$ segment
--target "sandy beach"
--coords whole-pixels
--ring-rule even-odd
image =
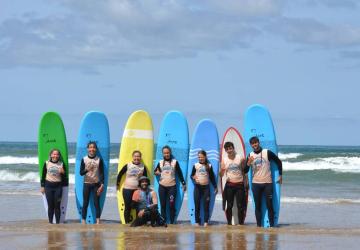
[[[360,205],[349,204],[331,205],[291,204],[283,204],[279,228],[268,229],[256,228],[252,205],[250,204],[245,226],[226,226],[220,202],[216,202],[212,223],[208,228],[190,226],[187,218],[185,205],[181,210],[179,225],[171,225],[166,228],[156,228],[148,227],[132,228],[120,224],[118,216],[115,198],[108,198],[104,212],[102,216],[103,220],[101,225],[80,225],[75,212],[74,197],[70,197],[67,220],[67,224],[55,225],[49,225],[46,220],[45,213],[40,202],[40,195],[15,196],[7,195],[0,195],[1,200],[5,201],[1,207],[0,212],[5,215],[0,223],[0,249],[7,249],[157,249],[340,249],[356,249],[360,242],[360,217],[356,214],[350,218],[335,216],[341,214],[350,214],[359,210]],[[19,206],[20,199],[27,206]]]

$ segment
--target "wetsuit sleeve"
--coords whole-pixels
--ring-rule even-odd
[[[178,176],[180,181],[182,184],[183,185],[185,185],[186,184],[184,178],[179,164],[177,160],[176,163],[175,170]]]
[[[85,163],[83,159],[82,158],[80,169],[80,175],[83,176],[87,173],[87,170],[85,168]]]
[[[144,164],[144,169],[143,176],[144,176],[148,177],[147,173],[147,169],[145,165]]]
[[[247,165],[248,160],[250,156],[250,154],[246,157],[245,161],[244,172],[246,175],[249,171],[250,167],[251,166]]]
[[[46,163],[44,163],[42,174],[41,183],[40,182],[42,188],[43,186],[44,188],[46,176],[47,172]]]
[[[161,162],[159,162],[154,170],[154,175],[156,171],[160,171],[161,173],[160,163]]]
[[[116,185],[119,185],[122,177],[126,172],[127,170],[127,164],[124,166],[123,167],[119,173],[118,173]]]
[[[282,174],[282,161],[280,160],[276,154],[269,150],[268,151],[268,157],[269,161],[274,161],[277,165],[279,172],[280,177]]]
[[[215,178],[215,176],[212,166],[209,168],[209,178],[215,189],[216,187],[217,189],[217,184]]]
[[[193,177],[194,176],[196,172],[195,165],[193,165],[192,172],[191,173],[191,177]]]
[[[67,171],[68,171],[65,164],[63,162],[63,168],[64,172],[65,173],[61,174],[62,186],[68,186],[69,184],[68,175]]]
[[[104,184],[104,164],[103,159],[100,159],[99,168],[99,180],[100,184]]]

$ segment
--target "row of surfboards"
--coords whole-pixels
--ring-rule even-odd
[[[154,146],[153,127],[151,118],[147,112],[140,110],[131,114],[126,124],[121,142],[118,169],[118,173],[123,166],[132,160],[132,152],[139,149],[142,153],[142,159],[145,164],[155,191],[158,192],[159,178],[152,176],[153,168],[162,158],[162,148],[165,144],[171,147],[173,155],[178,161],[187,184],[188,212],[191,223],[195,224],[195,208],[193,196],[194,184],[190,177],[192,167],[197,161],[197,154],[200,149],[207,151],[208,158],[213,167],[216,179],[218,181],[219,167],[222,157],[226,157],[226,153],[219,144],[219,138],[217,128],[213,121],[206,119],[201,120],[197,125],[194,131],[191,144],[189,142],[189,133],[187,121],[184,115],[178,111],[170,111],[164,117],[161,124],[158,138],[156,151],[154,160]],[[104,161],[105,188],[100,198],[101,211],[104,206],[109,176],[110,138],[108,120],[102,112],[88,112],[82,120],[77,140],[75,171],[75,189],[77,209],[80,219],[83,201],[83,177],[79,175],[81,159],[87,155],[87,143],[94,140],[98,146],[98,153]],[[235,128],[231,127],[224,134],[222,144],[227,141],[232,141],[238,154],[245,156],[252,151],[247,139],[253,136],[258,136],[263,147],[271,150],[277,154],[277,147],[274,129],[270,114],[264,106],[256,104],[249,107],[245,115],[245,128],[244,132],[245,142],[240,134]],[[42,117],[39,128],[38,141],[39,171],[41,177],[44,162],[48,160],[50,150],[56,148],[60,150],[63,161],[68,168],[68,154],[65,130],[60,116],[54,112],[47,112]],[[274,196],[273,203],[275,214],[275,225],[278,221],[280,202],[280,185],[274,181]],[[122,224],[124,221],[124,200],[122,194],[122,186],[125,178],[121,178],[120,189],[117,193],[119,214]],[[176,218],[178,216],[185,195],[177,178]],[[61,222],[65,221],[68,198],[68,187],[64,187],[61,205]],[[90,204],[88,209],[86,221],[90,224],[95,223],[95,209],[93,205],[92,196],[90,196]],[[269,222],[265,205],[262,206],[263,227],[269,227]],[[213,211],[215,200],[215,194],[211,185],[210,217]],[[274,180],[278,178],[277,168],[272,162],[272,174]],[[237,224],[237,218],[236,205],[233,210],[233,224]],[[47,204],[45,196],[43,196],[44,207],[47,211]],[[251,191],[251,171],[249,171],[250,189]],[[203,222],[203,208],[201,208],[201,217]],[[221,180],[222,188],[226,179]],[[132,217],[135,218],[135,211],[132,211]],[[261,203],[265,204],[265,200]]]

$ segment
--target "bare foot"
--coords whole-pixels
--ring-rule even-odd
[[[100,224],[100,219],[98,217],[96,220],[96,224],[100,225],[98,224]]]
[[[199,223],[195,223],[194,226],[198,227],[199,225]]]
[[[208,225],[208,223],[204,223],[204,227],[207,227]]]
[[[85,220],[82,220],[82,224],[86,224]]]

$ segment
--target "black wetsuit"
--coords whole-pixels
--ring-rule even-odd
[[[100,196],[96,194],[101,184],[104,184],[104,164],[102,159],[100,157],[98,172],[98,178],[100,180],[96,183],[84,183],[83,188],[83,199],[82,216],[82,220],[86,220],[88,206],[89,204],[90,193],[92,192],[93,194],[94,204],[96,212],[96,218],[99,219],[101,215],[100,200]],[[83,159],[82,158],[80,169],[80,175],[83,176],[88,172],[85,167],[85,163]],[[90,159],[94,159],[96,156],[92,157],[88,156]]]
[[[169,200],[170,216],[170,224],[174,224],[176,211],[175,208],[175,204],[177,191],[177,187],[176,185],[172,186],[164,186],[159,183],[159,188],[158,190],[161,208],[161,216],[166,219],[167,218],[166,211],[166,206],[167,200]],[[175,170],[178,177],[183,186],[185,183],[183,175],[180,167],[178,161],[176,161]],[[159,162],[157,166],[154,171],[154,172],[159,171],[161,172],[160,164]],[[166,161],[171,163],[172,159],[168,161]]]
[[[265,195],[267,210],[268,208],[268,214],[270,227],[274,227],[274,212],[272,200],[273,200],[273,184],[271,183],[252,183],[252,190],[255,206],[255,212],[257,224],[258,227],[261,227],[261,223],[262,221],[261,217],[262,195],[264,194]],[[282,174],[282,163],[278,156],[271,151],[269,149],[267,152],[268,157],[268,161],[274,161],[278,168],[280,177]],[[250,168],[251,167],[246,164],[245,169],[245,173],[249,173],[248,172]],[[260,150],[254,151],[254,153],[258,154],[264,149],[260,148],[258,149]],[[248,155],[246,163],[247,162],[249,157]],[[272,181],[276,181],[278,180],[274,180]]]
[[[124,214],[125,222],[126,224],[130,223],[133,219],[131,216],[132,201],[132,197],[134,192],[136,189],[129,189],[123,188],[123,196],[125,208],[124,209]],[[126,164],[121,170],[118,175],[117,178],[117,187],[120,183],[121,179],[123,175],[127,172],[128,164]],[[143,176],[146,176],[147,178],[147,172],[146,167],[144,164],[144,169]]]
[[[196,184],[195,182],[194,193],[195,213],[195,220],[196,224],[201,222],[200,213],[200,204],[202,197],[204,200],[204,223],[208,223],[209,219],[210,197],[210,187],[208,183],[208,185],[204,185]],[[215,175],[213,171],[213,170],[212,166],[208,171],[210,181],[216,190],[217,187],[216,181],[215,179]],[[192,169],[191,177],[195,177],[194,176],[196,172],[195,165],[194,165]]]
[[[42,174],[41,183],[41,187],[44,187],[45,191],[45,195],[47,200],[48,206],[48,217],[49,223],[53,223],[53,218],[55,213],[55,216],[56,224],[60,224],[61,211],[60,204],[61,206],[62,194],[62,190],[63,186],[68,186],[68,180],[66,172],[66,168],[64,164],[63,163],[64,174],[61,174],[61,182],[51,182],[46,180],[47,170],[46,163],[44,163]]]

